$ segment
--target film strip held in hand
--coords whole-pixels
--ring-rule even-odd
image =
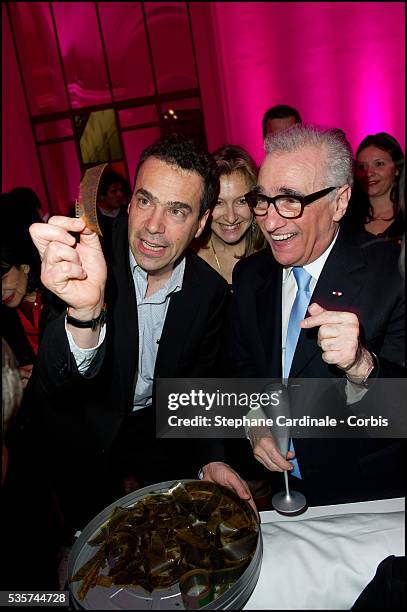
[[[97,214],[97,195],[100,181],[104,171],[108,164],[107,162],[87,169],[81,182],[80,181],[79,196],[75,203],[75,214],[76,218],[83,218],[88,228],[96,233],[100,236],[102,236],[102,232],[98,223]]]

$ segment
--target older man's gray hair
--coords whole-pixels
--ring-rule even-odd
[[[326,186],[341,186],[346,184],[352,187],[353,183],[354,158],[351,147],[343,131],[337,128],[323,129],[316,126],[301,124],[297,124],[289,128],[274,134],[270,134],[265,138],[264,145],[266,153],[288,153],[301,150],[306,147],[312,146],[322,150],[324,154],[326,181]]]

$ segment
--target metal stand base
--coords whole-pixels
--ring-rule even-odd
[[[281,491],[273,496],[272,501],[273,508],[277,511],[288,514],[295,513],[303,509],[306,505],[306,500],[305,496],[301,493],[294,491],[290,491],[287,495],[287,491]]]

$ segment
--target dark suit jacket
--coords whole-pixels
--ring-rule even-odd
[[[94,465],[93,480],[102,468],[102,458],[107,457],[126,416],[131,412],[137,376],[139,344],[137,306],[129,259],[126,219],[118,219],[113,234],[114,241],[106,291],[108,313],[106,338],[103,347],[85,377],[79,374],[66,337],[64,320],[65,314],[54,313],[46,327],[30,387],[31,395],[37,405],[37,412],[42,418],[39,429],[58,457],[65,473],[76,471],[76,479],[81,471],[87,472]],[[227,283],[200,258],[191,252],[186,254],[186,264],[182,289],[171,296],[155,363],[155,378],[209,377],[216,375],[221,332],[228,293]],[[214,440],[185,442],[185,447],[193,453],[185,457],[183,440],[160,440],[156,443],[153,438],[148,446],[151,459],[164,447],[169,457],[169,463],[174,465],[172,478],[196,477],[199,468],[210,460],[223,460],[223,447]],[[133,445],[146,447],[146,440],[136,438]],[[150,463],[147,457],[145,467]]]
[[[379,377],[405,377],[404,360],[404,290],[398,267],[398,248],[373,239],[366,233],[357,234],[341,228],[336,242],[325,264],[311,299],[326,309],[355,312],[361,323],[365,346],[377,355],[380,363]],[[244,377],[280,378],[282,374],[281,356],[282,298],[282,267],[275,260],[269,248],[237,263],[234,273],[234,304],[232,322],[232,349],[237,374]],[[351,499],[360,494],[367,498],[380,489],[380,477],[383,476],[383,495],[388,494],[399,467],[391,461],[393,449],[400,450],[400,444],[387,440],[341,440],[340,439],[297,439],[295,446],[304,484],[315,503],[329,503],[333,500]],[[316,340],[318,329],[301,330],[289,377],[300,378],[338,378],[346,376],[341,370],[324,362]]]
[[[2,304],[0,309],[1,323],[1,335],[7,342],[13,351],[17,361],[18,366],[22,366],[34,363],[36,357],[28,339],[18,314],[17,309],[7,307]]]
[[[116,224],[116,219],[121,218],[127,218],[127,205],[120,208],[117,217],[110,217],[104,214],[98,209],[97,214],[98,221],[102,234],[101,242],[104,254],[107,262],[109,262],[112,255],[113,243],[113,234],[114,228]]]

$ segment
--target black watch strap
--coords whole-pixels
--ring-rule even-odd
[[[99,316],[91,320],[85,321],[80,320],[73,317],[68,314],[68,309],[67,307],[66,319],[67,323],[75,327],[84,329],[89,328],[94,332],[98,326],[102,326],[105,323],[107,314],[107,309],[106,304],[104,304],[100,313]]]

